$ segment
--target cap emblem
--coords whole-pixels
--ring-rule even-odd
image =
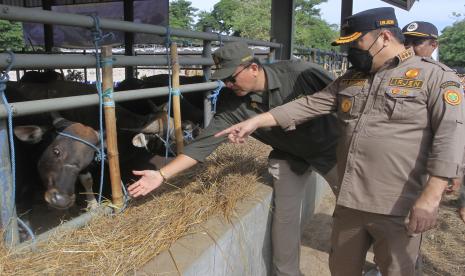
[[[252,55],[248,55],[250,56],[247,56],[241,59],[241,62],[245,62],[251,60],[253,58]]]
[[[341,103],[341,111],[345,113],[349,111],[351,109],[352,105],[352,103],[350,99],[343,99],[343,101]]]
[[[395,21],[391,19],[387,20],[380,20],[379,22],[379,26],[391,25],[395,25]]]
[[[410,23],[407,27],[407,31],[411,32],[417,30],[418,26],[419,25],[415,22]]]

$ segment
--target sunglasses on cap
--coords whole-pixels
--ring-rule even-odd
[[[244,66],[240,71],[222,80],[224,83],[229,82],[233,84],[237,83],[236,82],[236,77],[243,71],[249,67],[250,67],[251,64],[247,64],[249,65]]]

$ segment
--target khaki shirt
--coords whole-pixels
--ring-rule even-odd
[[[260,93],[250,93],[243,97],[236,96],[232,91],[227,90],[222,92],[219,99],[218,110],[208,127],[204,129],[194,142],[185,147],[184,154],[196,160],[201,162],[222,143],[226,141],[227,137],[214,138],[214,134],[228,127],[288,102],[292,100],[321,90],[334,80],[322,67],[312,63],[297,61],[284,61],[263,66],[267,84],[267,90]],[[338,137],[337,119],[332,115],[327,115],[317,119],[300,125],[293,131],[287,132],[278,127],[261,129],[252,134],[256,138],[274,148],[269,158],[283,159],[288,161],[292,170],[298,174],[302,174],[311,166],[315,167],[320,173],[326,173],[336,165],[336,148]]]
[[[422,191],[427,175],[451,178],[458,176],[464,151],[464,114],[465,106],[458,78],[450,68],[429,58],[422,58],[414,55],[413,51],[406,50],[388,62],[375,74],[364,74],[351,69],[322,91],[276,108],[270,111],[282,129],[291,130],[297,125],[323,114],[337,112],[341,134],[338,147],[339,194],[337,204],[354,209],[381,214],[398,215],[407,215],[412,205]]]

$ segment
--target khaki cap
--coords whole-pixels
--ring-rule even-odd
[[[244,63],[253,59],[253,51],[247,47],[249,46],[244,42],[232,42],[224,44],[224,46],[218,49],[212,54],[215,65],[214,72],[211,77],[211,79],[216,80],[222,80],[227,78],[231,76],[234,72],[238,66]]]

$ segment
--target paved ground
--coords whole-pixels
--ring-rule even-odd
[[[330,239],[332,220],[332,215],[335,205],[335,197],[329,190],[323,198],[314,215],[310,221],[306,226],[303,233],[301,251],[301,271],[307,276],[325,276],[330,274],[328,266],[328,257],[330,246]],[[373,267],[372,259],[373,261],[373,254],[369,251],[367,258],[366,271]]]

